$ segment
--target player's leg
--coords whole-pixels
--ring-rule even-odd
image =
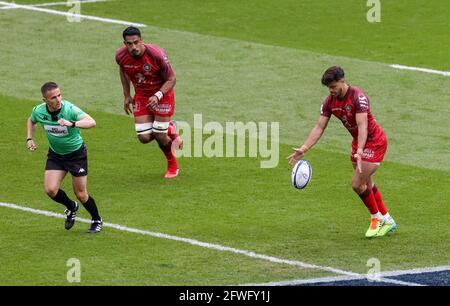
[[[375,163],[364,161],[362,161],[362,171],[360,174],[356,167],[356,163],[353,163],[354,173],[352,180],[352,188],[359,196],[369,211],[371,215],[371,222],[369,228],[366,233],[366,237],[375,237],[383,224],[383,220],[378,208],[377,203],[375,199],[369,184],[371,177],[379,167],[379,163]]]
[[[153,126],[154,116],[150,114],[146,114],[144,115],[136,116],[134,117],[136,133],[138,138],[141,143],[147,143],[151,142],[154,138],[152,131],[153,130]]]
[[[380,212],[383,216],[387,214],[388,212],[388,211],[383,201],[381,194],[376,186],[372,176],[369,179],[368,185],[371,189],[377,203],[378,208]]]
[[[66,207],[66,209],[64,212],[66,215],[65,228],[69,229],[73,226],[75,219],[77,209],[78,211],[78,206],[77,202],[70,199],[67,195],[60,187],[60,184],[68,172],[65,170],[46,170],[45,172],[44,185],[45,191],[50,198]]]
[[[155,120],[153,123],[153,130],[154,136],[160,147],[166,157],[168,164],[168,169],[164,177],[167,178],[173,178],[178,176],[179,171],[179,167],[177,161],[173,151],[173,145],[176,140],[172,140],[168,135],[168,131],[170,123],[170,116],[155,115]]]
[[[397,225],[394,219],[393,219],[384,203],[382,196],[376,185],[373,179],[373,176],[371,176],[368,185],[371,186],[372,192],[377,203],[378,208],[380,212],[383,216],[383,224],[380,230],[378,231],[377,236],[383,236],[394,231],[397,227]]]
[[[69,209],[74,207],[73,201],[69,199],[66,193],[62,190],[60,188],[61,183],[67,173],[65,170],[46,170],[44,177],[44,187],[45,191],[50,198],[59,203],[65,205]]]
[[[74,192],[77,197],[84,207],[89,213],[91,216],[91,225],[89,229],[88,228],[88,233],[95,233],[100,232],[103,224],[102,218],[100,217],[96,203],[94,199],[89,194],[87,190],[87,175],[83,176],[72,176],[72,183]]]
[[[135,126],[136,133],[138,138],[141,143],[148,143],[154,139],[152,133],[152,129],[154,117],[151,111],[146,107],[148,99],[149,98],[137,95],[134,98],[133,111]]]
[[[153,110],[152,110],[145,106],[148,102],[148,98],[136,96],[134,99],[134,117],[136,133],[138,138],[140,142],[145,144],[150,142],[154,139],[153,128],[153,123],[155,119]],[[175,122],[169,121],[168,136],[173,140],[181,141],[178,134]]]
[[[384,203],[383,199],[379,190],[374,182],[373,175],[369,177],[368,185],[372,190],[377,206],[380,212],[383,216],[383,224],[379,231],[378,230],[377,236],[383,236],[393,231],[397,228],[397,225],[393,218],[390,215],[387,208]],[[385,135],[382,135],[377,141],[366,144],[368,154],[365,158],[369,159],[369,161],[380,164],[383,160],[387,149],[388,143]]]
[[[91,216],[92,222],[90,228],[88,229],[88,233],[93,233],[100,232],[101,228],[103,224],[102,220],[98,212],[98,209],[95,200],[88,194],[87,185],[88,170],[87,151],[84,144],[76,153],[76,157],[69,161],[68,161],[66,165],[72,175],[72,182],[73,190],[78,200],[82,203],[84,208],[88,211]]]
[[[45,191],[50,198],[59,203],[63,205],[70,211],[76,211],[78,207],[77,203],[69,198],[65,192],[60,188],[61,183],[68,171],[64,164],[63,156],[57,154],[51,150],[49,150],[47,159],[45,167],[44,184]]]
[[[177,150],[182,149],[183,145],[183,142],[180,136],[179,137],[176,121],[172,120],[171,120],[169,124],[168,133],[167,133],[171,140],[173,141],[172,146],[172,153],[173,153]]]

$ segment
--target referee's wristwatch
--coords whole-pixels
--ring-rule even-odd
[[[69,121],[72,123],[71,127],[76,127],[76,121]]]

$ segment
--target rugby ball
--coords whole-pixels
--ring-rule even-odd
[[[312,168],[308,161],[306,160],[299,160],[295,165],[292,171],[291,178],[291,182],[294,187],[298,189],[303,189],[307,186],[311,179],[312,173]]]

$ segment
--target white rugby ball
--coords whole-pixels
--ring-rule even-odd
[[[307,186],[311,179],[312,175],[312,168],[308,161],[306,160],[301,160],[297,162],[292,171],[291,178],[291,182],[294,187],[298,189],[303,189]]]

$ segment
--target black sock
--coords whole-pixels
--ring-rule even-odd
[[[51,198],[55,201],[59,203],[64,205],[67,209],[71,210],[75,208],[75,206],[74,201],[69,198],[65,192],[61,189],[59,189],[55,197]]]
[[[90,195],[88,199],[85,204],[84,202],[83,205],[85,208],[90,214],[92,218],[92,220],[101,220],[101,218],[98,212],[98,210],[94,199],[93,199]]]

